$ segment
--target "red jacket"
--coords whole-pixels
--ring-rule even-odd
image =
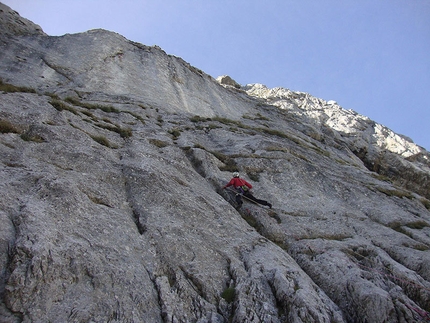
[[[231,179],[229,183],[225,185],[225,187],[234,186],[235,188],[246,185],[249,189],[252,189],[252,185],[243,179],[236,177],[235,177]]]

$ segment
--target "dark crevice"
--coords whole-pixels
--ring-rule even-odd
[[[209,300],[204,289],[204,282],[200,279],[187,270],[184,266],[180,265],[179,267],[182,272],[187,280],[188,280],[188,282],[191,287],[198,295],[209,303],[211,302]]]
[[[223,316],[226,322],[232,322],[235,315],[236,307],[235,303],[237,300],[236,284],[236,280],[235,276],[231,267],[231,260],[227,258],[228,262],[228,266],[227,268],[229,276],[229,280],[226,284],[226,287],[221,294],[221,297],[227,302],[225,307],[218,306],[218,310],[219,314]]]
[[[133,210],[133,218],[139,233],[142,235],[143,234],[147,231],[147,228],[145,223],[144,223],[145,218],[141,216],[139,212],[134,209]]]
[[[140,235],[144,234],[147,230],[146,222],[147,218],[141,209],[141,207],[135,202],[134,197],[133,190],[129,182],[131,176],[127,174],[127,168],[122,166],[122,172],[124,180],[124,185],[126,197],[126,201],[132,210],[132,214],[131,215],[133,220]],[[123,156],[119,159],[123,160]]]
[[[393,184],[421,195],[427,198],[430,198],[430,190],[428,189],[430,180],[430,176],[424,172],[420,172],[416,173],[411,167],[404,164],[401,160],[402,159],[399,155],[392,153],[386,151],[373,156],[364,148],[352,151],[363,163],[367,169],[378,174],[381,178],[385,178],[392,182]]]
[[[197,158],[194,152],[194,149],[193,149],[189,148],[191,149],[185,150],[185,154],[186,156],[189,160],[192,166],[198,174],[199,174],[204,178],[206,178],[206,173],[203,167],[202,166],[203,162],[201,159]]]
[[[132,200],[131,202],[130,199],[127,199],[127,202],[130,206],[132,210],[132,218],[140,235],[144,234],[147,230],[146,221],[146,217],[142,212],[139,207],[134,204]],[[128,197],[130,193],[129,189],[127,189],[127,193]],[[127,184],[126,187],[128,186]]]
[[[61,67],[60,66],[56,66],[50,63],[44,58],[42,57],[41,59],[45,65],[46,65],[50,68],[55,71],[59,74],[67,79],[67,80],[72,81],[72,79],[67,75],[65,71],[61,71]]]
[[[156,277],[146,268],[145,269],[153,285],[154,291],[156,292],[157,296],[159,309],[160,317],[162,317],[163,319],[163,321],[165,321],[163,316],[163,310],[162,312],[163,303],[159,288],[156,281]]]
[[[18,225],[14,220],[12,220],[14,235],[10,239],[7,244],[8,245],[2,248],[4,252],[5,262],[3,263],[4,267],[0,273],[0,322],[2,318],[7,322],[23,322],[23,316],[21,312],[16,312],[10,309],[7,304],[6,287],[8,280],[11,275],[14,268],[13,261],[16,256],[18,252],[15,243],[17,235],[19,223]]]

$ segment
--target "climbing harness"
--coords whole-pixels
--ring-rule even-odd
[[[238,191],[234,189],[227,187],[228,190],[236,194],[237,195],[235,196],[240,195],[246,199],[254,204],[259,205],[259,204],[254,201],[246,196],[246,195],[243,194],[246,192],[242,191],[243,192],[239,191]]]

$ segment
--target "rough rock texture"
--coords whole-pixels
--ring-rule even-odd
[[[313,132],[308,135],[324,143],[328,139],[325,135],[328,129],[335,130],[334,141],[329,144],[346,144],[350,150],[360,158],[369,170],[377,172],[382,175],[386,176],[396,184],[407,188],[430,198],[430,154],[423,148],[413,143],[411,139],[395,133],[386,127],[373,121],[368,118],[353,111],[343,109],[334,101],[325,101],[302,92],[294,92],[287,89],[279,88],[270,89],[260,84],[253,84],[245,87],[246,92],[250,95],[265,99],[265,101],[300,117],[307,116]]]
[[[41,27],[26,19],[22,17],[18,13],[2,3],[0,3],[0,29],[3,34],[16,35],[46,35],[43,31]]]
[[[306,94],[284,91],[277,99],[262,86],[225,87],[179,58],[165,54],[161,49],[134,43],[115,33],[99,30],[59,37],[45,36],[35,26],[32,33],[1,33],[0,72],[0,222],[0,322],[415,322],[425,320],[430,310],[430,204],[428,197],[428,176],[428,153],[407,139],[331,102],[323,102]],[[221,189],[235,169],[254,185],[255,196],[272,202],[273,210],[247,202],[236,211],[233,192]],[[0,21],[18,20],[14,11],[2,9]],[[403,174],[384,174],[383,169],[402,169],[418,180]],[[371,168],[369,164],[383,159],[385,167]],[[367,148],[365,156],[358,151]]]
[[[235,81],[229,76],[228,75],[224,75],[216,78],[217,82],[218,82],[223,85],[227,86],[231,86],[235,88],[240,89],[241,88],[240,84],[239,84]]]

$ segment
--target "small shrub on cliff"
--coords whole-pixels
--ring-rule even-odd
[[[39,135],[35,134],[31,134],[27,132],[24,133],[20,135],[21,139],[25,141],[30,141],[34,142],[41,143],[45,141],[44,138]]]
[[[429,211],[430,209],[430,201],[427,199],[423,198],[419,200],[421,201],[421,202]]]
[[[118,133],[120,134],[121,138],[128,138],[132,136],[132,129],[130,128],[124,128],[118,127]]]
[[[240,128],[246,129],[251,128],[238,121],[222,117],[216,117],[212,119],[214,120],[212,121],[216,121],[226,125],[234,125]]]
[[[235,288],[231,287],[227,288],[222,292],[221,297],[228,303],[230,303],[234,301],[235,295]]]
[[[116,125],[106,125],[99,123],[95,125],[97,126],[104,129],[118,133],[121,137],[122,138],[128,138],[132,136],[132,129],[130,128],[121,128],[120,126]]]
[[[164,121],[161,115],[157,117],[157,125],[161,127]]]
[[[4,119],[0,120],[0,133],[19,133],[19,130],[11,123],[7,120],[2,120]]]
[[[261,174],[264,170],[259,168],[247,166],[246,165],[245,170],[247,174],[250,179],[256,182],[259,182],[260,178],[260,172]]]
[[[394,230],[405,235],[410,236],[408,237],[412,238],[412,236],[410,232],[408,232],[404,227],[403,229],[403,224],[399,222],[395,221],[395,222],[388,224],[388,228],[389,227]]]
[[[219,169],[222,171],[228,171],[232,172],[239,171],[239,169],[234,159],[229,156],[226,155],[219,152],[215,152],[211,151],[211,152],[214,156],[225,164],[224,166],[220,166]]]
[[[62,101],[57,99],[53,99],[49,102],[56,110],[61,111],[65,110],[70,112],[76,115],[78,115],[78,112],[73,108]]]
[[[169,145],[169,143],[158,139],[149,139],[149,142],[155,146],[159,148],[163,148]]]
[[[419,220],[418,221],[410,222],[405,224],[408,228],[415,229],[422,229],[426,227],[430,227],[430,226],[427,222]]]
[[[377,187],[377,190],[384,194],[388,196],[392,196],[400,198],[407,197],[405,198],[412,199],[413,197],[413,195],[409,192],[397,189],[389,189],[382,187]]]
[[[109,148],[111,148],[111,145],[108,139],[102,136],[91,136],[92,139],[98,143],[105,146]]]
[[[176,129],[172,129],[168,131],[170,135],[171,134],[172,135],[174,139],[176,139],[180,136],[181,132],[180,130],[175,128]]]
[[[96,104],[86,103],[79,101],[79,100],[72,97],[67,97],[66,96],[65,101],[74,105],[82,107],[90,110],[93,109],[99,109],[105,112],[110,113],[119,113],[120,111],[114,107],[112,106]]]
[[[190,118],[191,123],[192,122],[201,122],[199,121],[204,122],[213,120],[210,118],[204,118],[197,115],[196,115]]]
[[[0,91],[8,92],[11,93],[15,92],[19,92],[36,93],[36,92],[34,89],[26,87],[21,86],[17,86],[7,83],[3,82],[0,78]]]

